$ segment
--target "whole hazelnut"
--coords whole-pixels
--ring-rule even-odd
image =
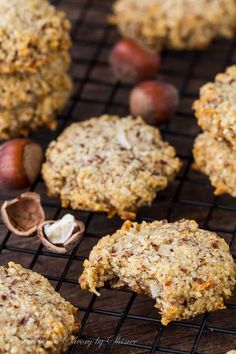
[[[23,189],[28,187],[33,184],[36,180],[40,172],[43,159],[43,153],[41,148],[39,144],[29,139],[20,138],[11,140],[5,143],[0,146],[0,187],[10,189]]]
[[[179,95],[177,89],[172,85],[166,82],[162,81],[145,81],[134,87],[131,92],[129,101],[130,109],[131,114],[135,116],[139,115],[143,117],[148,124],[157,125],[162,124],[168,122],[171,117],[175,112],[179,102]]]
[[[132,84],[141,81],[145,80],[154,79],[160,67],[160,58],[158,54],[151,51],[143,47],[131,39],[125,38],[116,43],[110,52],[109,61],[117,78],[123,82]]]

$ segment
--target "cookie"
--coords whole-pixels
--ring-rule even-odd
[[[200,91],[200,98],[194,104],[195,114],[197,118],[198,122],[202,129],[208,131],[210,135],[220,140],[225,140],[230,146],[230,147],[236,151],[236,64],[226,69],[225,73],[218,74],[216,77],[214,82],[205,84]]]
[[[46,153],[46,162],[43,166],[42,173],[50,195],[59,196],[63,207],[93,211],[107,212],[111,216],[117,213],[123,218],[135,217],[135,213],[138,208],[145,205],[150,205],[155,197],[157,192],[167,187],[168,183],[174,179],[181,166],[181,162],[175,155],[175,149],[167,143],[162,140],[158,129],[146,124],[141,117],[133,118],[104,115],[82,122],[73,124],[64,131],[57,140],[51,143]]]
[[[6,139],[18,136],[26,136],[32,131],[34,131],[41,127],[46,126],[50,127],[52,129],[56,128],[57,124],[55,119],[58,112],[62,110],[68,101],[71,93],[72,88],[72,84],[70,79],[68,76],[65,81],[65,85],[63,90],[52,91],[51,94],[34,103],[24,105],[15,109],[11,110],[0,110],[0,139]]]
[[[224,309],[224,299],[231,296],[235,281],[236,270],[233,258],[225,241],[214,233],[200,229],[194,220],[182,220],[171,223],[164,221],[155,221],[151,223],[144,222],[140,224],[126,221],[121,229],[114,234],[102,238],[90,253],[89,259],[84,261],[84,270],[79,280],[81,288],[99,295],[97,289],[105,285],[114,288],[128,287],[139,294],[147,294],[156,301],[155,307],[159,310],[162,316],[162,324],[167,325],[170,321],[187,319],[201,314],[207,311],[209,312]]]
[[[133,38],[147,46],[158,50],[159,51],[165,48],[178,49],[204,49],[215,37],[224,37],[229,38],[233,37],[236,26],[236,5],[235,0],[164,0],[116,0],[114,7],[114,16],[111,17],[111,22],[117,25],[122,35]]]
[[[45,63],[36,73],[31,74],[19,73],[12,75],[8,75],[6,74],[0,75],[0,110],[10,110],[26,104],[33,104],[49,95],[56,90],[68,90],[68,86],[71,85],[67,72],[70,62],[70,57],[68,53],[64,52],[65,53],[60,53],[54,61]]]
[[[65,352],[69,347],[80,327],[79,322],[76,316],[77,309],[59,295],[44,277],[32,271],[10,262],[7,268],[0,266],[0,294],[1,302],[0,321],[2,325],[0,328],[0,352],[4,354],[16,353],[19,354],[40,354],[53,353],[57,354]]]
[[[215,189],[215,195],[220,195],[226,193],[230,194],[231,196],[236,197],[236,151],[232,150],[224,141],[221,142],[211,137],[210,133],[204,132],[206,133],[201,134],[196,138],[193,150],[193,152],[195,163],[193,166],[196,169],[209,176],[211,183]]]
[[[11,1],[0,0],[0,11],[1,15],[0,24],[0,73],[26,72],[30,72],[34,71],[55,56],[59,52],[68,50],[71,46],[71,42],[69,33],[70,29],[70,24],[63,12],[59,11],[46,0],[9,0]]]

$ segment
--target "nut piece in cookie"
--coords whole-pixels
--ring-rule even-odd
[[[193,166],[196,169],[209,176],[211,183],[215,189],[215,195],[220,195],[226,193],[230,194],[231,196],[236,197],[236,151],[232,150],[224,141],[218,141],[213,138],[207,131],[197,137],[194,144],[193,153],[194,158],[195,162]]]
[[[36,233],[38,225],[45,221],[45,216],[44,211],[41,205],[40,199],[40,195],[36,193],[32,192],[27,192],[22,194],[18,197],[12,200],[6,201],[3,204],[1,208],[1,213],[2,219],[7,228],[17,236],[26,237],[34,236]]]
[[[183,49],[191,50],[192,49],[203,49],[207,47],[214,38],[221,37],[229,38],[233,37],[236,26],[236,5],[235,0],[164,0],[116,0],[114,6],[114,16],[111,17],[111,22],[118,27],[123,36],[132,38],[147,46],[160,50],[164,48]]]
[[[117,213],[123,218],[135,217],[135,213],[139,207],[151,204],[157,192],[165,188],[175,177],[181,166],[181,162],[176,156],[174,148],[162,140],[159,130],[146,124],[141,117],[127,117],[121,118],[117,116],[105,115],[82,122],[72,124],[57,139],[50,144],[46,154],[46,162],[43,166],[42,173],[50,195],[60,197],[63,208],[70,206],[74,209],[105,212],[112,216]]]
[[[210,135],[220,141],[225,140],[232,149],[236,151],[236,65],[226,68],[225,73],[221,73],[216,76],[215,81],[204,85],[200,90],[200,96],[199,100],[195,101],[194,106],[195,114],[199,124],[203,130],[208,131]]]
[[[39,353],[43,354],[50,353],[55,354],[64,353],[70,346],[80,328],[80,324],[76,315],[77,309],[68,302],[63,299],[53,288],[50,284],[47,279],[37,273],[10,262],[7,267],[0,267],[0,295],[1,301],[0,322],[5,325],[0,326],[0,352],[4,354],[15,353],[22,353],[26,354]]]
[[[89,259],[84,262],[84,270],[79,280],[82,289],[98,294],[97,290],[105,285],[115,288],[128,287],[139,294],[147,294],[156,301],[155,307],[159,310],[162,316],[162,324],[167,325],[170,321],[187,319],[201,314],[207,311],[209,312],[224,309],[224,300],[231,295],[235,282],[236,270],[234,261],[229,251],[229,247],[224,240],[215,233],[200,229],[195,221],[189,220],[183,220],[172,223],[165,221],[144,222],[140,224],[126,221],[120,230],[114,234],[102,238],[90,253]]]

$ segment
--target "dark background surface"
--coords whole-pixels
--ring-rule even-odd
[[[153,308],[154,302],[148,298],[135,295],[131,292],[103,289],[99,298],[81,290],[77,283],[77,279],[82,270],[83,261],[97,242],[98,238],[114,231],[121,226],[122,221],[117,217],[109,221],[105,214],[95,214],[77,211],[72,213],[86,223],[86,234],[81,243],[71,254],[59,256],[49,252],[39,244],[37,237],[24,240],[10,234],[2,223],[0,223],[0,249],[1,265],[5,265],[10,260],[30,268],[46,276],[60,293],[80,309],[79,315],[82,321],[81,338],[77,344],[72,347],[70,353],[164,353],[191,353],[224,354],[228,350],[236,348],[236,295],[228,302],[227,309],[221,312],[198,317],[193,320],[172,323],[167,327],[161,326],[159,313]],[[194,138],[200,131],[194,118],[191,106],[199,91],[199,87],[205,82],[213,79],[216,73],[223,71],[226,66],[236,62],[236,50],[235,41],[215,41],[208,49],[202,52],[166,52],[162,54],[162,65],[159,77],[171,82],[179,89],[181,100],[177,113],[168,125],[162,128],[163,137],[175,146],[179,156],[184,160],[184,165],[175,182],[167,189],[159,194],[151,207],[141,209],[138,214],[138,218],[159,219],[167,218],[171,221],[183,218],[192,218],[198,221],[201,227],[218,232],[231,246],[232,253],[236,256],[236,200],[228,196],[214,197],[213,190],[205,176],[191,170],[192,158],[191,151]],[[130,87],[122,85],[116,82],[107,63],[107,58],[111,45],[119,38],[116,29],[107,25],[107,16],[110,12],[111,0],[96,1],[88,0],[60,0],[53,2],[60,8],[66,11],[73,24],[72,34],[74,43],[72,52],[73,60],[71,71],[75,83],[73,96],[68,106],[59,118],[58,128],[54,133],[46,130],[30,136],[40,142],[44,149],[69,123],[105,113],[125,115],[129,113],[127,104]],[[41,179],[31,189],[41,194],[48,219],[60,217],[69,211],[61,209],[58,200],[47,197],[45,185]],[[0,190],[0,203],[19,194]]]

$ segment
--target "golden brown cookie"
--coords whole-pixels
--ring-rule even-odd
[[[200,98],[194,104],[195,114],[197,118],[198,122],[202,129],[208,131],[210,135],[219,140],[224,140],[229,144],[232,149],[236,150],[236,65],[228,67],[225,72],[217,75],[214,82],[205,84],[200,91]]]
[[[193,153],[195,161],[194,168],[209,176],[212,185],[214,186],[216,195],[220,195],[224,193],[227,193],[236,198],[236,151],[232,150],[224,141],[218,141],[212,137],[208,132],[204,132],[206,133],[201,134],[196,138],[193,150]]]
[[[55,58],[58,52],[66,51],[71,47],[71,42],[69,33],[70,29],[70,23],[65,17],[64,13],[58,10],[46,0],[0,0],[0,11],[1,15],[0,24],[0,73],[29,72],[35,72],[37,68],[41,66],[50,59]]]
[[[115,116],[104,115],[82,122],[73,124],[64,131],[57,140],[51,143],[46,153],[46,162],[43,166],[42,173],[50,195],[60,197],[62,206],[77,209],[108,212],[111,217],[115,212],[123,218],[134,217],[137,209],[142,206],[151,204],[158,191],[164,189],[175,177],[181,166],[181,162],[175,155],[175,149],[167,143],[162,140],[158,129],[146,124],[141,117],[136,118],[128,117],[122,118]]]
[[[73,341],[80,327],[79,321],[76,317],[77,309],[59,295],[44,277],[32,271],[10,262],[8,267],[0,267],[0,294],[1,302],[0,321],[2,325],[0,327],[0,352],[4,354],[29,354],[64,353]]]
[[[183,49],[202,49],[208,46],[213,39],[219,37],[232,38],[236,27],[236,5],[235,0],[164,0],[116,0],[114,7],[114,15],[111,19],[112,23],[117,25],[122,35],[133,38],[147,46],[159,50],[164,48]]]
[[[82,289],[90,291],[99,295],[97,290],[105,285],[115,288],[127,287],[140,294],[147,294],[156,301],[155,307],[161,312],[163,325],[167,325],[170,321],[187,319],[201,314],[207,311],[209,312],[224,309],[224,300],[231,295],[235,283],[236,269],[234,261],[229,251],[229,247],[224,240],[215,233],[200,229],[194,220],[182,220],[171,223],[164,221],[155,221],[151,223],[144,222],[140,224],[126,221],[121,229],[114,234],[102,238],[90,253],[89,259],[84,262],[84,271],[79,280]]]
[[[58,54],[55,60],[47,62],[41,67],[40,67],[36,73],[17,73],[13,75],[4,74],[0,75],[0,110],[9,110],[14,109],[26,104],[33,104],[49,95],[56,90],[68,90],[68,81],[70,81],[67,73],[70,63],[70,57],[68,53],[64,52]]]
[[[64,86],[59,90],[54,90],[47,96],[30,104],[26,104],[11,110],[0,110],[0,139],[7,139],[12,137],[21,136],[26,136],[32,131],[39,129],[40,127],[47,126],[51,128],[51,129],[55,129],[57,125],[56,118],[56,114],[63,109],[67,102],[70,96],[72,89],[72,83],[69,77],[65,75],[65,79]]]

